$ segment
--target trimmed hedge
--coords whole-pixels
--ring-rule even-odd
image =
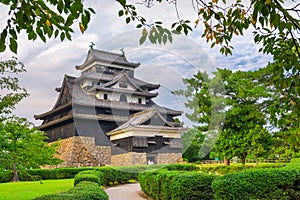
[[[98,183],[100,185],[104,184],[103,183],[103,173],[99,171],[94,170],[90,170],[88,171],[84,171],[77,174],[74,178],[74,187],[79,183],[83,181],[88,181]]]
[[[137,177],[139,172],[151,169],[159,169],[168,165],[148,165],[150,166],[144,165],[146,166],[139,166],[117,167],[91,167],[71,168],[67,168],[45,169],[38,169],[22,170],[18,171],[21,181],[34,181],[38,180],[57,179],[63,179],[74,178],[74,176],[80,172],[90,170],[101,170],[109,172],[106,179],[113,180],[112,182],[117,181],[121,183],[125,183],[128,179],[133,179],[137,180]],[[12,180],[13,175],[13,171],[0,171],[0,183],[8,182]],[[109,185],[110,181],[105,183],[105,185]],[[124,174],[123,172],[129,172]]]
[[[290,164],[289,162],[286,166],[286,168],[300,168],[300,158],[295,158],[291,159]]]
[[[106,193],[103,189],[99,187],[98,183],[87,181],[82,181],[75,186],[73,193],[75,198],[73,199],[82,200],[107,200],[109,199],[107,194]]]
[[[74,181],[74,188],[70,190],[67,192],[56,194],[44,195],[34,199],[37,200],[48,200],[52,199],[57,200],[73,199],[82,200],[108,200],[108,196],[104,190],[100,187],[101,182],[100,177],[102,176],[102,172],[94,170],[89,170],[91,171],[85,171],[80,173],[75,176]]]
[[[222,165],[208,166],[199,166],[200,171],[211,174],[225,175],[225,174],[241,172],[247,170],[265,169],[268,168],[280,168],[285,166],[287,164],[281,163],[273,163],[275,164],[271,164],[263,165],[265,164],[255,165],[237,166],[226,166]]]
[[[282,168],[280,169],[267,169],[249,170],[234,174],[229,174],[220,177],[214,180],[212,184],[215,199],[226,199],[230,200],[233,199],[237,200],[242,199],[300,199],[300,190],[299,186],[300,180],[300,172],[295,170]]]
[[[139,179],[140,185],[144,193],[157,200],[162,199],[166,200],[170,199],[175,200],[186,199],[193,200],[204,199],[204,200],[213,198],[213,195],[211,187],[212,181],[215,179],[216,175],[212,175],[206,174],[199,172],[177,171],[169,171],[166,169],[141,173],[140,172]]]
[[[35,198],[35,200],[75,200],[73,199],[80,200],[109,200],[108,196],[102,188],[100,188],[98,183],[87,181],[82,181],[79,183],[72,189],[67,192],[63,193],[46,195],[39,197]]]
[[[195,171],[200,169],[200,168],[196,166],[198,165],[192,164],[169,164],[171,165],[167,165],[164,167],[162,168],[172,171],[172,170],[185,171]]]

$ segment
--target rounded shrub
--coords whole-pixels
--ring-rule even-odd
[[[212,186],[214,193],[214,199],[221,199],[236,200],[243,199],[294,199],[291,197],[297,195],[297,191],[295,189],[295,183],[299,178],[299,173],[295,170],[291,170],[283,168],[277,169],[267,169],[249,170],[233,174],[229,174],[219,177],[213,181]]]
[[[291,158],[290,164],[289,162],[286,166],[286,168],[299,168],[300,170],[300,158],[294,158],[292,160]]]
[[[101,188],[99,186],[97,183],[88,181],[82,181],[76,185],[73,191],[74,199],[81,200],[108,200],[108,196],[105,191]]]
[[[89,170],[91,171],[84,171],[77,174],[74,178],[74,186],[75,186],[79,183],[83,181],[88,181],[98,183],[96,184],[101,185],[102,183],[101,179],[102,173],[99,171],[93,170]]]
[[[197,172],[184,172],[186,173],[181,173],[176,176],[168,183],[169,185],[169,194],[167,195],[172,195],[170,199],[175,200],[185,199],[194,200],[209,200],[213,199],[213,194],[211,186],[213,181],[216,177],[216,175],[211,175],[203,173]]]
[[[178,171],[169,171],[165,169],[153,171],[140,173],[139,177],[140,185],[143,191],[148,195],[154,199],[162,199],[166,200],[170,199],[174,200],[187,199],[191,200],[206,199],[212,199],[213,195],[211,185],[213,180],[215,179],[216,175],[212,175],[206,174],[200,172]]]

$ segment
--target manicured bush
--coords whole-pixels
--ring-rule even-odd
[[[172,194],[174,191],[174,189],[172,187],[172,183],[174,180],[174,178],[180,174],[184,173],[185,172],[177,171],[161,171],[156,177],[157,183],[158,181],[159,193],[159,198],[157,199],[171,199]]]
[[[90,170],[102,170],[109,173],[104,180],[107,180],[104,185],[109,185],[109,183],[117,182],[124,183],[131,179],[137,180],[138,174],[143,171],[151,169],[159,169],[167,165],[145,165],[143,166],[139,166],[117,167],[91,167],[71,168],[67,168],[45,169],[32,169],[19,171],[21,174],[21,180],[24,181],[40,180],[55,179],[63,179],[74,178],[74,176],[80,172]],[[0,183],[8,182],[12,180],[13,174],[11,170],[7,171],[0,171]]]
[[[97,183],[99,186],[102,185],[103,177],[102,172],[94,170],[90,170],[88,171],[84,171],[77,174],[74,178],[74,186],[75,186],[79,183],[83,181],[88,181]]]
[[[82,181],[79,183],[72,189],[67,192],[56,194],[44,195],[40,197],[35,198],[35,200],[75,200],[73,199],[80,200],[108,200],[108,196],[102,188],[100,188],[98,183],[87,181]]]
[[[76,185],[73,191],[74,199],[79,200],[108,200],[108,196],[105,191],[101,188],[99,187],[98,183],[86,181],[82,181]]]
[[[169,171],[166,169],[161,170],[152,171],[148,172],[140,173],[139,177],[140,185],[143,191],[148,195],[153,198],[157,200],[162,199],[166,200],[169,199],[179,199],[189,199],[193,200],[204,199],[212,199],[213,195],[211,187],[212,182],[217,175],[213,175],[205,174],[200,172],[178,171]]]
[[[171,196],[172,197],[168,199],[177,200],[183,199],[196,200],[209,200],[213,199],[213,194],[211,186],[213,181],[217,176],[215,175],[211,175],[199,172],[184,172],[186,173],[181,173],[173,178],[168,184],[168,196],[171,195]]]
[[[263,165],[265,164],[253,165],[247,165],[243,166],[239,165],[238,166],[234,165],[230,166],[218,165],[206,166],[208,165],[202,166],[200,165],[199,167],[200,171],[204,172],[205,173],[214,174],[223,175],[231,173],[235,173],[247,170],[253,169],[253,170],[257,169],[274,168],[280,168],[285,166],[285,164],[281,163],[273,163],[275,164],[271,164]]]
[[[278,169],[267,169],[249,170],[233,174],[228,174],[224,176],[219,177],[213,181],[212,187],[215,194],[215,199],[233,199],[237,200],[242,199],[299,199],[298,187],[300,175],[298,171],[290,169],[280,168]]]
[[[291,159],[290,164],[289,162],[286,166],[286,168],[300,168],[300,158],[295,158]]]
[[[41,177],[39,178],[43,180],[52,179],[57,179],[56,172],[58,171],[55,169],[29,169],[31,170],[26,170],[29,174],[37,176]]]
[[[170,164],[168,165],[167,165],[164,167],[163,168],[167,169],[171,171],[171,170],[186,171],[190,171],[199,170],[199,166],[198,168],[195,164]]]
[[[81,168],[58,168],[53,170],[56,170],[56,177],[57,179],[61,179],[74,178],[75,175],[82,171],[91,170],[98,169],[94,167],[83,167]]]
[[[44,195],[36,198],[33,200],[74,200],[74,196],[73,193],[62,193],[58,194],[54,194]]]

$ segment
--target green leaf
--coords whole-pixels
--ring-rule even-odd
[[[63,32],[61,32],[60,38],[62,42],[65,38],[65,33]]]
[[[64,10],[64,5],[62,1],[63,0],[58,0],[57,4],[57,8],[60,14],[61,12],[62,14],[63,8]]]
[[[126,0],[116,0],[124,7],[126,4]]]
[[[179,34],[181,33],[176,30],[175,30],[170,31],[174,34]]]
[[[14,38],[10,38],[10,45],[9,46],[11,51],[15,53],[16,55],[17,53],[17,48],[18,46],[16,40]]]
[[[139,42],[141,46],[146,40],[147,36],[147,35],[143,35],[140,39]]]
[[[273,21],[273,25],[276,27],[280,25],[281,25],[280,20],[280,18],[281,18],[279,14],[275,14],[274,17]],[[285,25],[285,23],[281,23],[283,24],[282,25]]]
[[[59,32],[58,28],[56,31],[55,29],[54,37],[56,38],[58,36]]]
[[[7,29],[4,29],[1,34],[1,43],[3,43],[4,45],[7,35]]]
[[[168,37],[169,40],[172,44],[173,39],[171,34],[169,34]]]
[[[119,17],[123,16],[124,15],[124,11],[122,10],[121,9],[118,13]]]
[[[163,37],[163,42],[165,45],[168,39],[168,35],[164,34]]]
[[[127,17],[126,20],[127,25],[130,21],[131,20],[130,17]]]
[[[88,8],[88,10],[94,14],[96,14],[96,13],[93,8]]]
[[[9,29],[9,33],[11,37],[12,36],[16,41],[17,39],[17,35],[14,29]]]
[[[176,31],[180,33],[182,29],[182,25],[179,25],[176,29]]]
[[[135,27],[138,28],[140,28],[144,25],[140,24],[139,24]]]
[[[1,42],[0,47],[0,52],[4,52],[6,48],[6,47],[3,42],[3,44],[2,44]]]

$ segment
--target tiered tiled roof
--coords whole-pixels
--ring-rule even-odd
[[[86,59],[82,65],[76,66],[77,71],[78,70],[81,70],[86,66],[90,64],[95,61],[100,61],[108,63],[121,65],[129,67],[136,68],[141,64],[137,63],[133,63],[129,62],[123,54],[119,54],[93,49],[91,50],[90,50]]]
[[[149,92],[159,88],[160,84],[151,84],[135,78],[131,75],[129,75],[127,70],[117,72],[119,74],[110,74],[110,75],[98,73],[92,73],[88,72],[84,73],[78,78],[66,75],[65,76],[61,87],[57,88],[56,91],[59,92],[59,96],[52,110],[35,116],[35,118],[44,120],[44,123],[38,128],[44,128],[49,127],[58,123],[75,118],[108,121],[116,121],[125,123],[127,121],[134,120],[135,118],[129,118],[129,116],[115,116],[111,114],[88,114],[78,113],[75,106],[84,106],[96,108],[103,108],[125,110],[136,112],[139,112],[149,110],[142,115],[138,115],[138,118],[145,117],[147,112],[150,117],[151,113],[166,114],[174,116],[182,115],[182,112],[163,107],[156,104],[151,98],[156,97],[158,93]],[[90,50],[84,63],[76,68],[78,69],[82,69],[95,61],[109,62],[121,66],[132,67],[132,70],[140,65],[137,63],[129,63],[124,55],[123,55],[97,50]],[[95,96],[97,91],[116,92],[116,93],[133,94],[144,97],[147,99],[146,103],[134,103],[117,101],[106,99],[99,99]],[[83,89],[81,86],[82,81],[87,79],[90,80],[104,80],[104,84],[99,85],[95,85],[91,88],[87,88]],[[131,85],[132,85],[135,90],[129,90],[125,88],[113,88],[112,86],[125,79]],[[51,120],[46,120],[45,119],[58,114],[61,112],[69,110],[66,114],[59,118],[54,118]],[[163,119],[168,127],[175,127],[176,123],[167,121]]]

